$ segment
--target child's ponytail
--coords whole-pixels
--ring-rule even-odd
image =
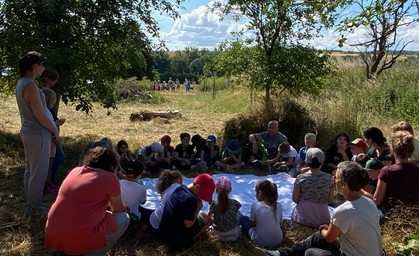
[[[272,208],[273,208],[274,217],[277,222],[278,222],[277,217],[276,219],[277,205],[278,195],[277,186],[275,183],[268,180],[260,180],[256,185],[256,191],[261,191],[263,195],[263,199],[262,201],[268,206]]]
[[[223,214],[224,213],[228,210],[229,206],[229,202],[228,193],[229,193],[225,188],[221,188],[218,192],[218,209],[219,213]]]
[[[168,170],[164,170],[160,175],[158,182],[156,186],[156,191],[160,194],[161,194],[172,184],[177,180],[182,178],[181,174],[179,171],[175,170],[174,171]]]

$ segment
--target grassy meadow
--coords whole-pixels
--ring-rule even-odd
[[[183,132],[205,136],[212,134],[218,136],[222,135],[227,121],[233,118],[241,117],[245,118],[250,109],[248,104],[250,92],[243,86],[237,86],[218,91],[213,101],[211,92],[203,93],[196,89],[186,93],[183,86],[177,93],[159,92],[163,100],[158,104],[145,104],[135,100],[119,103],[117,109],[108,111],[95,104],[92,113],[88,115],[75,111],[75,104],[65,105],[61,103],[58,116],[67,120],[61,129],[61,140],[66,156],[64,163],[57,174],[59,183],[72,167],[76,165],[86,143],[104,137],[110,137],[115,145],[120,139],[126,139],[132,151],[157,140],[166,134],[172,136],[172,146],[180,143],[179,134]],[[386,71],[375,81],[365,81],[361,62],[355,59],[336,58],[337,69],[335,75],[330,78],[324,91],[318,96],[301,95],[295,100],[306,109],[315,123],[318,134],[318,146],[325,149],[330,145],[338,132],[345,131],[353,138],[361,136],[363,130],[370,126],[379,127],[389,138],[391,125],[402,120],[407,120],[415,127],[416,137],[419,132],[419,63],[417,59],[407,60],[390,70]],[[59,255],[61,254],[44,248],[44,232],[45,218],[37,219],[29,219],[24,216],[25,201],[23,191],[24,154],[19,135],[20,119],[14,96],[0,96],[0,255]],[[243,236],[235,243],[220,243],[210,235],[204,235],[188,250],[180,252],[173,252],[159,239],[138,240],[135,236],[139,226],[133,225],[107,255],[252,255],[253,243]],[[419,234],[419,209],[414,207],[401,207],[394,213],[394,217],[382,227],[384,245],[388,255],[397,255],[391,243],[401,241],[406,234]],[[155,111],[179,110],[182,116],[178,118],[170,119],[157,118],[150,121],[134,122],[129,121],[130,114],[144,110]],[[290,245],[306,237],[313,230],[301,228],[290,230],[286,222],[283,245]],[[264,114],[260,109],[263,94],[257,94],[251,112],[258,111]],[[54,195],[45,197],[45,205],[49,206],[56,200]],[[250,173],[255,171],[247,168],[241,173]],[[196,174],[191,171],[185,174],[191,177]],[[256,174],[266,175],[259,170]],[[293,145],[298,149],[303,145]],[[221,140],[219,145],[226,145]],[[260,127],[262,132],[266,127]]]

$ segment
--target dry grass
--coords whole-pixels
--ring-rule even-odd
[[[61,105],[59,116],[68,119],[61,131],[62,142],[66,155],[66,159],[63,166],[60,170],[59,178],[63,178],[68,170],[77,164],[78,158],[84,146],[88,141],[100,139],[102,137],[110,137],[115,143],[121,139],[127,140],[133,150],[157,140],[165,134],[169,134],[172,138],[172,145],[180,143],[179,134],[186,131],[192,134],[198,133],[204,136],[211,134],[221,135],[226,121],[233,117],[246,112],[247,92],[243,91],[227,92],[223,95],[218,95],[216,100],[209,100],[211,96],[202,94],[181,92],[176,94],[164,93],[168,101],[161,105],[146,105],[133,102],[119,105],[118,110],[114,110],[110,113],[96,105],[93,113],[88,116],[74,110],[74,106]],[[44,231],[45,219],[29,219],[24,216],[24,207],[25,203],[22,184],[24,167],[23,147],[18,134],[20,126],[20,120],[14,97],[0,98],[0,255],[61,255],[44,248]],[[236,243],[220,243],[211,235],[204,235],[189,250],[178,252],[172,251],[158,238],[147,240],[138,240],[135,236],[139,226],[133,224],[108,255],[252,255],[253,243],[245,237],[241,237]],[[383,239],[388,255],[395,255],[390,242],[400,241],[405,234],[419,234],[418,230],[417,215],[415,221],[407,225],[403,213],[402,217],[386,223],[383,229]],[[130,113],[145,110],[174,110],[179,109],[183,117],[171,120],[157,119],[147,122],[129,122]],[[311,234],[314,230],[305,228],[289,229],[288,222],[284,222],[285,232],[283,246],[291,245]],[[318,105],[307,103],[310,112],[315,115],[312,111],[325,111],[319,114],[327,113],[327,108],[323,110]],[[45,205],[50,206],[55,199],[53,195],[44,198]],[[191,171],[184,174],[190,178],[197,173]],[[246,169],[241,173],[256,173],[253,169]],[[334,103],[330,102],[329,110],[333,108]],[[255,174],[260,175],[266,174],[260,171]],[[343,102],[339,108],[344,109]]]

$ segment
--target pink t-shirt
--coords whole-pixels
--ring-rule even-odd
[[[48,218],[45,229],[45,246],[54,250],[62,250],[66,253],[75,255],[90,252],[102,248],[106,246],[106,239],[105,235],[108,233],[115,233],[117,229],[117,224],[116,217],[110,212],[106,210],[109,203],[110,196],[116,196],[120,195],[120,186],[119,181],[115,174],[98,169],[83,166],[74,168],[68,175],[61,186],[56,200],[49,211]]]

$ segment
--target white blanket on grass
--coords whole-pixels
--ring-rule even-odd
[[[283,209],[283,219],[291,219],[292,210],[296,204],[292,200],[292,194],[295,178],[291,178],[287,173],[278,173],[278,174],[265,176],[246,175],[226,174],[216,174],[212,175],[215,182],[218,177],[226,176],[230,179],[232,186],[232,191],[229,196],[230,198],[235,199],[242,204],[240,211],[243,215],[250,216],[251,204],[257,201],[254,187],[259,180],[267,179],[276,183],[278,187],[278,200],[281,204]],[[147,188],[147,201],[144,207],[151,209],[155,209],[158,205],[160,201],[160,196],[155,189],[158,178],[142,178],[141,180]],[[183,178],[183,184],[186,185],[191,184],[194,178]],[[204,202],[204,206],[201,212],[208,212],[209,208],[209,204]],[[214,192],[213,196],[213,200],[217,200],[217,193]],[[333,210],[330,206],[328,210]]]

